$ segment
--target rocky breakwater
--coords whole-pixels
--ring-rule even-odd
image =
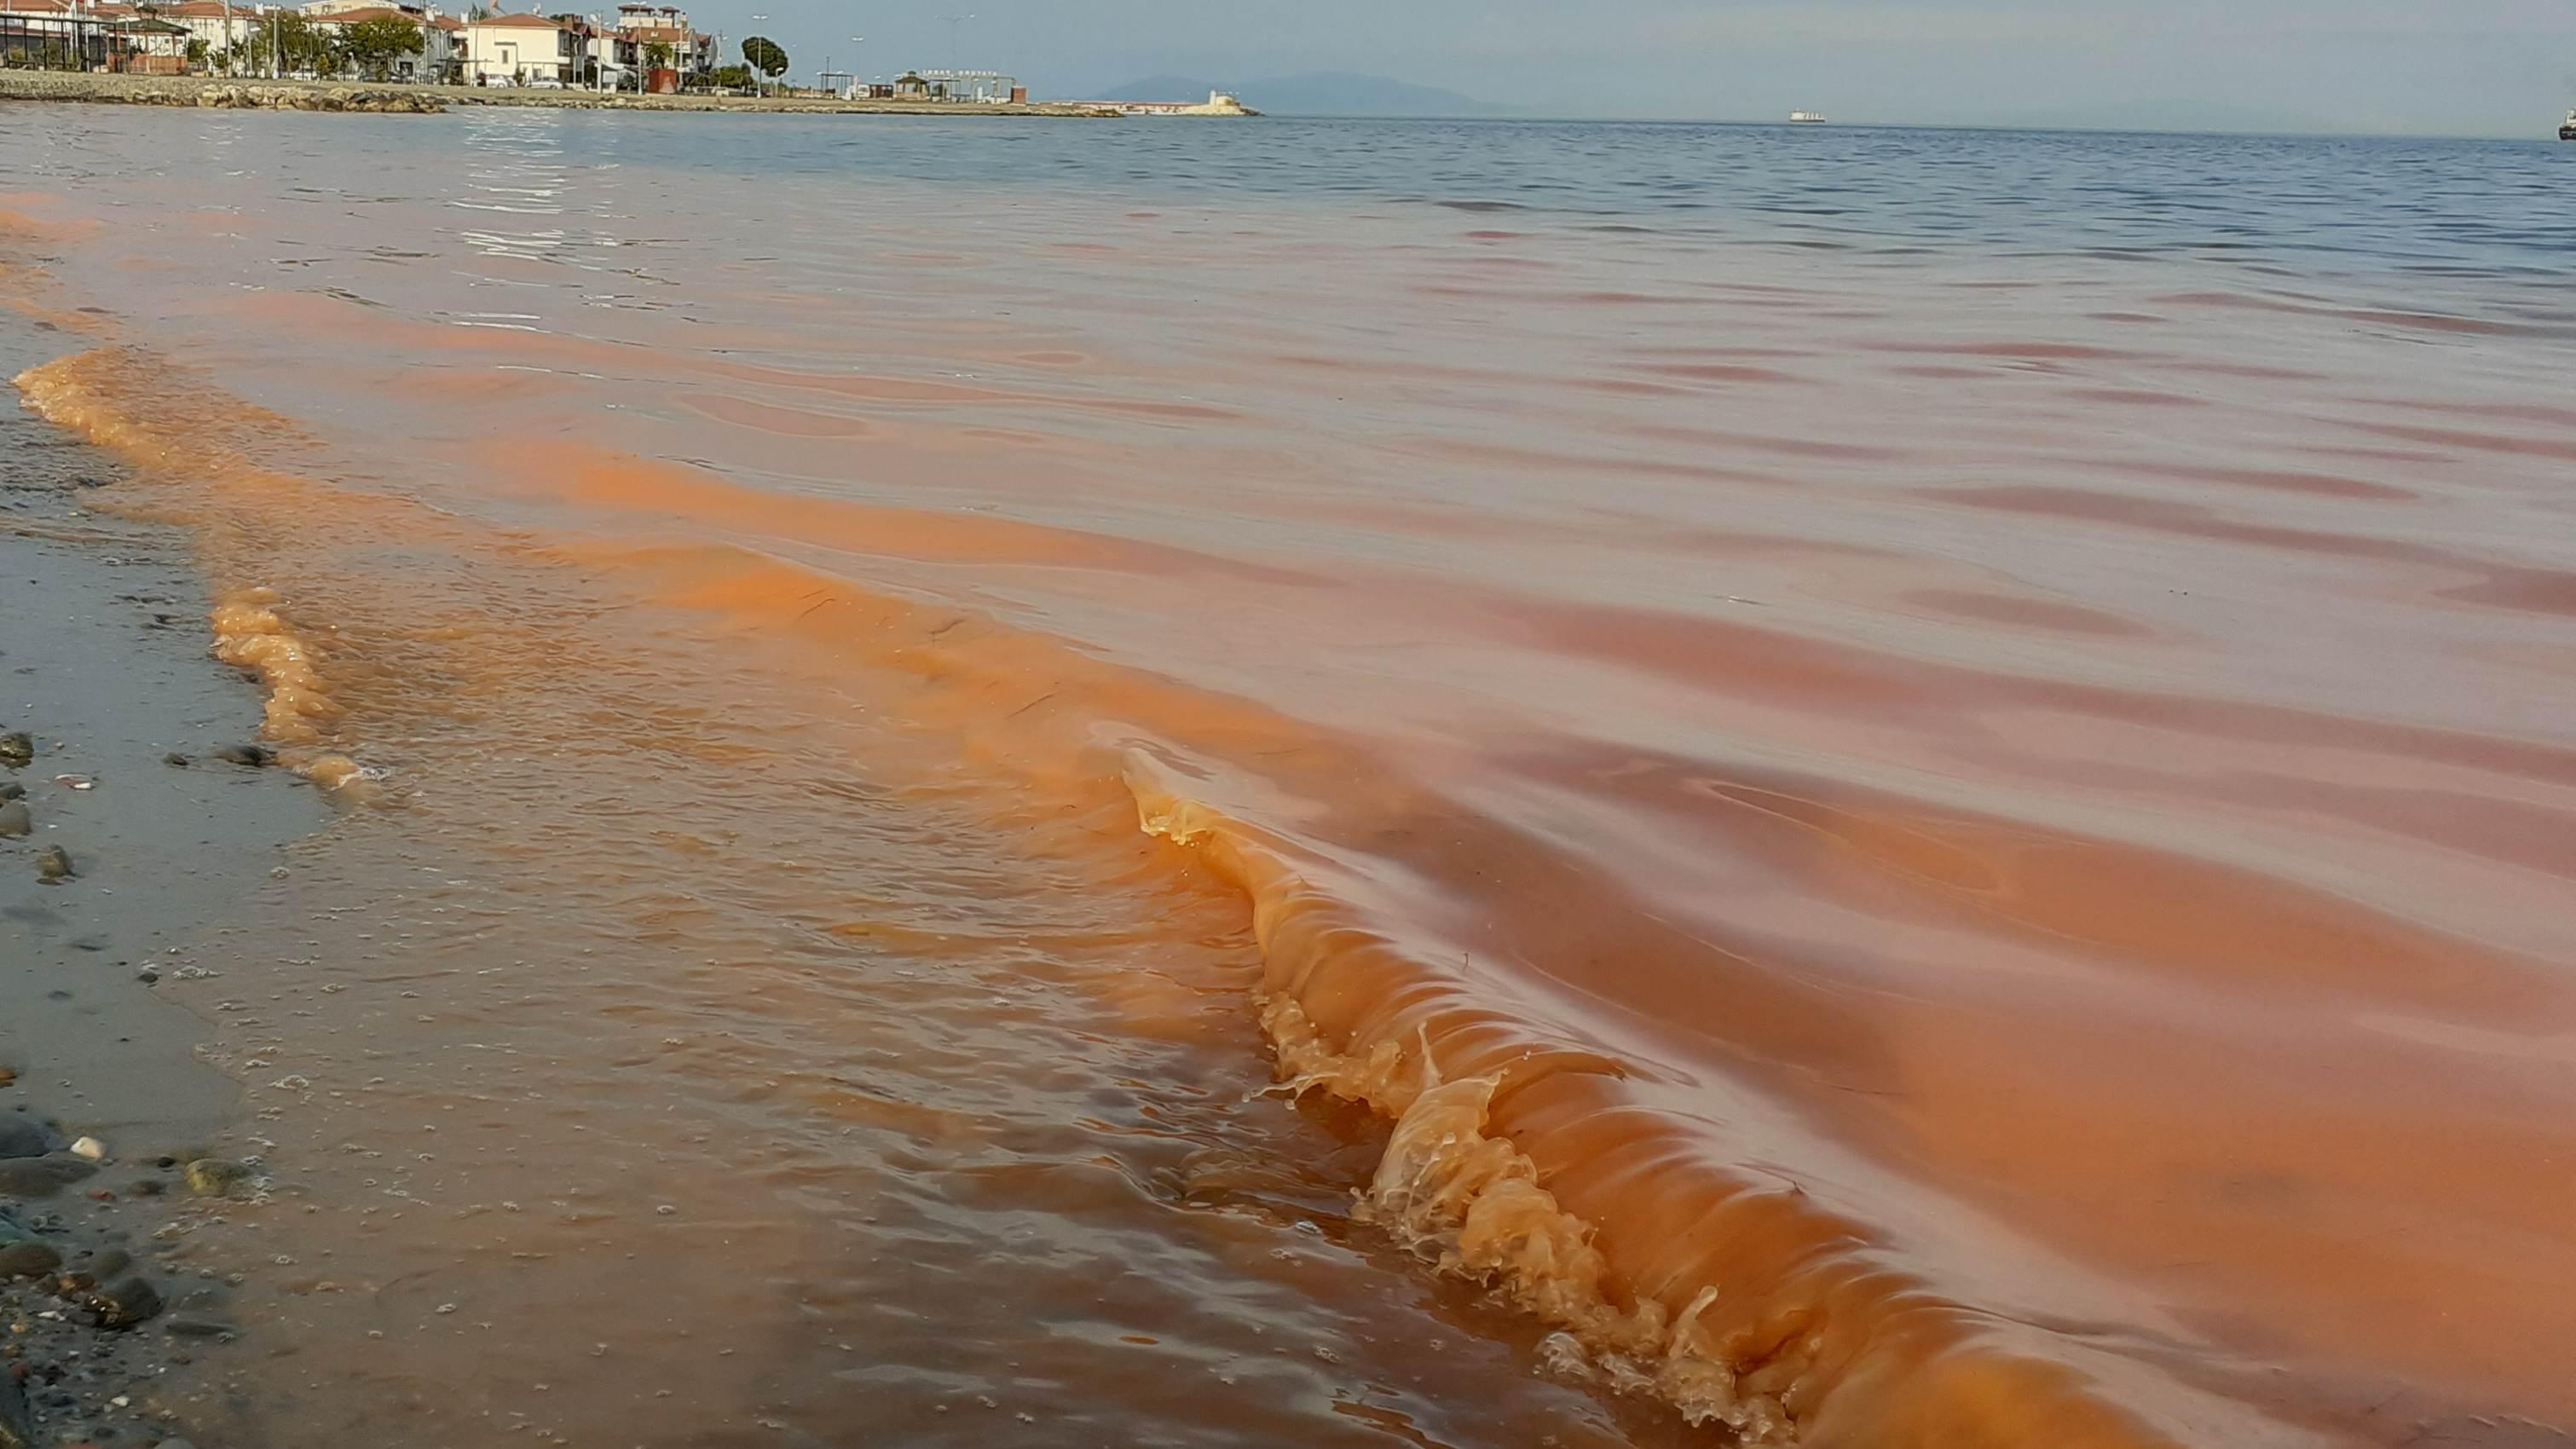
[[[0,99],[37,100],[238,109],[278,109],[399,114],[435,114],[447,109],[436,93],[408,87],[89,74],[60,72],[0,70]]]

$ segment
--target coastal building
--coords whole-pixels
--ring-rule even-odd
[[[94,70],[134,74],[183,75],[193,37],[189,27],[156,17],[151,5],[85,3],[81,0],[0,0],[0,63],[34,68]]]
[[[461,84],[465,50],[465,22],[432,9],[425,28],[424,62],[428,65],[430,78],[445,84]]]
[[[1237,96],[1222,91],[1211,91],[1206,103],[1186,102],[1126,102],[1110,103],[1123,114],[1135,116],[1208,116],[1247,117],[1260,114],[1244,106]]]
[[[462,62],[464,23],[430,5],[372,0],[319,0],[284,12],[298,14],[315,27],[344,29],[373,20],[394,19],[413,25],[423,38],[417,54],[396,57],[389,78],[415,82],[454,82]],[[157,7],[156,18],[181,26],[188,34],[182,51],[196,53],[191,69],[221,70],[228,56],[244,53],[265,56],[267,26],[284,8],[243,0],[181,0]]]
[[[111,45],[110,66],[128,74],[185,75],[190,34],[186,27],[148,14],[135,14],[111,22],[108,27]]]
[[[641,3],[620,4],[615,27],[617,34],[647,53],[654,44],[668,47],[670,68],[687,75],[704,75],[718,66],[717,36],[697,32],[682,7]]]
[[[581,31],[587,62],[587,78],[602,90],[644,89],[644,42],[620,29],[602,25],[595,18]]]
[[[906,84],[915,92],[906,98],[963,104],[1002,104],[1025,99],[1025,90],[1012,75],[992,71],[946,70],[925,70],[906,74],[898,84],[898,95],[905,95]]]
[[[530,84],[568,86],[580,83],[583,64],[588,58],[587,38],[570,26],[541,14],[516,13],[489,16],[467,22],[463,29],[466,45],[461,70],[465,84],[506,86]]]
[[[163,5],[158,12],[161,18],[186,27],[192,41],[203,45],[203,54],[212,57],[252,44],[262,22],[272,7],[245,0],[228,4],[223,0],[185,0],[181,3]]]
[[[456,53],[456,41],[464,26],[427,6],[406,4],[360,4],[350,0],[318,0],[301,8],[303,13],[316,25],[345,29],[373,21],[396,20],[412,25],[422,38],[422,49],[418,54],[398,57],[392,62],[391,79],[409,82],[452,80],[459,68],[460,58]]]
[[[92,70],[109,68],[112,47],[108,31],[109,20],[90,9],[75,10],[68,0],[0,0],[0,65],[23,68]]]

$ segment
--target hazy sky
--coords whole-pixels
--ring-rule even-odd
[[[959,0],[955,3],[879,5],[838,0],[700,0],[689,8],[701,28],[766,31],[788,48],[803,79],[826,59],[869,74],[958,62],[1020,74],[1040,96],[1071,95],[1165,72],[1234,81],[1327,68],[1386,75],[1561,114],[1772,119],[1803,106],[1854,121],[2170,120],[2236,124],[2271,116],[2363,131],[2544,135],[2576,100],[2576,0],[1707,0]]]

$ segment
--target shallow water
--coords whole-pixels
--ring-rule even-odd
[[[429,119],[0,110],[0,237],[20,311],[98,346],[20,380],[31,406],[140,466],[118,505],[197,526],[224,655],[269,677],[271,731],[350,808],[241,914],[200,989],[283,1194],[199,1235],[207,1262],[260,1266],[225,1414],[267,1439],[444,1443],[502,1427],[568,1443],[1692,1443],[1741,1436],[1835,1444],[2556,1443],[2576,1415],[2563,1365],[2576,1320],[2576,849],[2576,555],[2567,151],[2540,146],[1492,123],[954,124],[496,113]]]

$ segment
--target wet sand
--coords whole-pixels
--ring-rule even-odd
[[[188,1263],[184,1233],[200,1213],[181,1171],[186,1163],[240,1150],[232,1080],[197,1059],[208,1023],[167,999],[165,988],[212,977],[210,934],[286,872],[283,847],[324,823],[320,793],[278,772],[228,764],[210,753],[255,737],[262,691],[207,657],[207,597],[184,534],[89,508],[118,475],[117,464],[14,408],[0,420],[0,573],[9,603],[0,612],[0,732],[26,732],[33,758],[0,774],[0,793],[22,787],[28,834],[0,840],[0,1139],[0,1310],[12,1323],[7,1366],[24,1376],[18,1405],[42,1442],[161,1441],[192,1409],[187,1363],[230,1323],[214,1310],[227,1291]],[[0,366],[30,366],[59,349],[21,321],[0,320]],[[44,852],[60,851],[72,874],[46,880]],[[110,1310],[91,1307],[102,1289],[122,1295]]]
[[[38,419],[15,412],[0,420],[0,448],[10,459],[0,485],[0,541],[11,598],[0,627],[0,668],[7,670],[7,728],[32,734],[35,759],[10,777],[24,787],[34,833],[0,843],[0,909],[15,970],[0,979],[0,1047],[41,1109],[82,1122],[85,1133],[206,1141],[225,1120],[228,1082],[192,1060],[204,1024],[159,999],[141,975],[187,970],[201,933],[284,873],[282,846],[317,829],[326,811],[317,793],[289,776],[227,764],[207,752],[256,740],[262,691],[206,656],[208,599],[183,534],[89,508],[118,466]],[[57,886],[40,882],[35,856],[49,846],[65,851],[78,875]],[[0,344],[0,361],[35,361],[22,337]]]

